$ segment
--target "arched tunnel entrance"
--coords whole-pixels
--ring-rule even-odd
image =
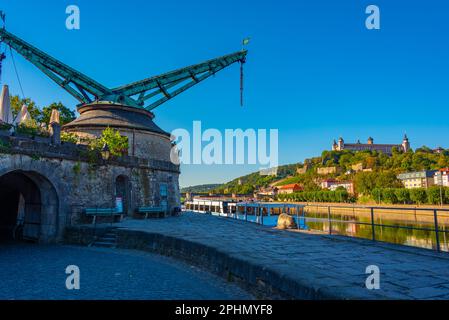
[[[56,191],[50,182],[44,177],[36,172],[31,172],[18,170],[7,173],[0,177],[0,241],[23,240],[37,242],[50,239],[56,236],[57,228],[57,221],[59,205]]]

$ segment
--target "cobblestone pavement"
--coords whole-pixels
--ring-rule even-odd
[[[4,300],[21,299],[129,299],[191,299],[195,300],[210,299],[253,299],[250,295],[234,285],[226,282],[222,279],[178,261],[152,254],[129,250],[109,249],[66,246],[51,246],[12,244],[14,245],[0,245],[0,299]],[[65,270],[68,265],[77,265],[80,269],[80,290],[67,290],[65,286],[66,277]]]
[[[117,225],[123,228],[161,234],[180,238],[213,247],[233,257],[266,267],[296,282],[332,296],[345,299],[449,299],[449,254],[422,249],[336,236],[314,235],[278,230],[268,227],[231,219],[184,212],[183,216],[157,220],[127,220]],[[367,278],[366,269],[370,264],[380,267],[380,290],[367,290],[365,283]]]

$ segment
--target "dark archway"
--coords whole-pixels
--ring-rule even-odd
[[[0,240],[24,240],[37,242],[41,240],[47,240],[56,236],[58,212],[59,205],[56,191],[47,179],[38,173],[18,170],[7,173],[0,177]]]
[[[131,211],[131,191],[130,182],[128,177],[124,175],[121,175],[116,178],[115,184],[116,188],[115,196],[117,200],[118,197],[122,199],[123,214],[128,215]]]

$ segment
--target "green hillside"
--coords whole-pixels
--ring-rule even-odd
[[[249,194],[258,189],[262,188],[267,187],[271,184],[281,179],[291,176],[295,174],[298,167],[303,165],[300,162],[295,164],[284,165],[278,167],[277,174],[276,176],[261,175],[260,172],[255,172],[235,179],[229,182],[222,185],[213,191],[220,194],[229,194],[233,193],[240,194]]]
[[[202,184],[204,185],[191,186],[182,188],[181,191],[183,193],[187,192],[196,193],[207,193],[214,189],[215,189],[221,186],[223,184]]]
[[[321,156],[307,159],[302,163],[279,166],[277,176],[264,176],[257,172],[237,178],[227,183],[206,189],[198,185],[195,189],[220,194],[250,194],[255,190],[273,185],[282,185],[294,183],[300,183],[306,192],[312,192],[321,190],[318,183],[323,179],[332,178],[344,181],[354,181],[356,194],[369,196],[383,188],[402,188],[402,184],[397,178],[398,173],[423,170],[436,170],[442,168],[449,167],[449,150],[445,150],[440,153],[435,153],[429,148],[424,146],[415,150],[411,150],[405,153],[393,148],[391,156],[375,151],[362,151],[358,152],[346,150],[340,151],[323,151]],[[319,174],[317,169],[333,167],[339,168],[336,173]],[[302,168],[305,173],[298,173],[297,170]]]

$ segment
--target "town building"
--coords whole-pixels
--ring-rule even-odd
[[[274,198],[278,193],[278,187],[270,187],[266,188],[261,188],[261,189],[257,191],[256,196],[257,194],[257,198],[265,198],[263,197]]]
[[[449,187],[449,168],[445,168],[438,170],[434,175],[434,184],[437,185],[447,187]]]
[[[419,188],[427,188],[435,184],[434,179],[435,170],[423,170],[421,171],[404,173],[397,176],[399,180],[403,183],[404,187],[408,189]]]
[[[445,150],[445,149],[439,146],[440,147],[436,147],[438,148],[431,150],[434,152],[432,153],[440,154],[444,152]]]
[[[406,152],[410,149],[410,144],[407,135],[405,135],[401,144],[375,144],[373,138],[369,137],[366,144],[364,144],[359,141],[355,143],[346,143],[342,137],[339,138],[338,143],[334,140],[332,147],[332,151],[340,151],[344,150],[357,151],[376,151],[384,153],[390,155],[392,154],[392,148],[396,148],[401,151]]]
[[[354,194],[354,185],[352,181],[339,181],[335,179],[326,179],[321,181],[320,185],[322,189],[327,189],[331,191],[334,191],[340,187],[342,187],[346,189],[350,194]]]
[[[278,194],[290,194],[296,192],[302,191],[304,189],[298,184],[288,184],[286,185],[277,187],[278,189]]]
[[[323,189],[330,189],[331,185],[335,184],[336,182],[337,184],[337,180],[335,179],[325,179],[320,182],[320,187]]]

